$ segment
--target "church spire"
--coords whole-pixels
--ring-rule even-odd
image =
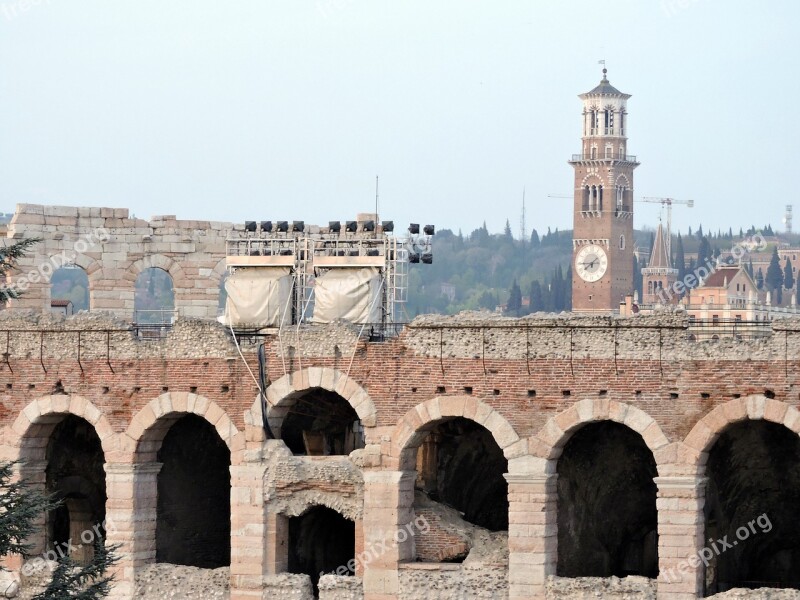
[[[650,268],[671,268],[672,266],[668,250],[668,246],[664,238],[663,227],[661,223],[659,223],[655,236],[653,247],[652,249],[648,266]]]

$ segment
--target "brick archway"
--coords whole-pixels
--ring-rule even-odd
[[[416,450],[431,427],[445,419],[461,417],[473,421],[489,430],[495,441],[502,450],[507,459],[518,458],[523,450],[524,443],[510,424],[499,412],[489,405],[471,396],[447,396],[433,398],[408,411],[400,421],[392,435],[391,454],[393,461],[397,461],[399,470],[415,470]]]
[[[44,460],[48,440],[55,427],[65,416],[70,415],[82,418],[94,427],[101,442],[104,453],[107,457],[116,449],[114,443],[115,433],[104,413],[84,397],[73,395],[51,395],[34,400],[20,413],[10,430],[12,438],[9,445],[18,449],[18,458],[22,460]]]
[[[699,474],[704,472],[709,451],[720,436],[730,425],[747,420],[763,420],[782,425],[800,435],[800,411],[788,404],[759,394],[731,400],[716,407],[698,421],[684,440],[684,444],[689,451],[688,454]]]
[[[51,395],[34,400],[23,409],[8,432],[9,449],[13,459],[20,460],[19,471],[20,477],[27,480],[32,489],[44,493],[46,487],[47,449],[55,429],[66,417],[73,416],[85,420],[94,430],[100,441],[104,462],[108,462],[116,447],[116,436],[110,423],[101,410],[85,398],[74,395]],[[43,513],[36,521],[37,531],[29,541],[32,545],[32,554],[38,554],[45,550],[46,542],[46,518]]]
[[[271,427],[275,430],[279,430],[284,418],[288,414],[294,395],[311,389],[323,389],[337,394],[347,401],[357,414],[364,427],[375,427],[377,420],[377,411],[374,403],[366,390],[354,380],[336,369],[325,367],[311,367],[283,376],[267,387],[267,414]],[[259,439],[263,439],[261,407],[260,398],[256,397],[251,409],[244,415],[248,430],[253,432],[248,439],[254,435]]]
[[[134,416],[125,433],[133,442],[135,446],[133,462],[153,462],[161,442],[172,425],[182,416],[193,414],[203,418],[212,425],[231,452],[232,462],[238,451],[244,449],[243,437],[227,414],[219,405],[205,397],[196,394],[179,392],[168,392],[150,402]]]
[[[573,434],[585,424],[602,421],[611,421],[624,425],[642,436],[645,443],[657,459],[659,455],[658,451],[668,446],[670,442],[656,421],[649,415],[637,407],[624,403],[614,401],[585,399],[576,403],[568,409],[551,418],[530,441],[531,452],[537,456],[553,463],[560,457],[564,447]]]

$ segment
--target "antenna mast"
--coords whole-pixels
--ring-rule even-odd
[[[525,193],[525,187],[523,187],[522,202],[522,207],[520,223],[520,234],[523,245],[525,244],[527,238],[526,221]]]
[[[379,177],[380,176],[376,175],[375,201],[375,216],[376,220],[379,220]]]

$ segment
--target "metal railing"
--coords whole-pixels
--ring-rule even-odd
[[[134,332],[139,339],[159,339],[165,336],[172,327],[178,315],[178,311],[174,309],[140,309],[134,311],[132,327]]]
[[[747,321],[735,319],[710,319],[690,319],[687,334],[687,340],[695,342],[716,342],[723,339],[750,340],[768,337],[772,334],[772,323],[768,321]]]
[[[596,160],[600,161],[611,160],[621,162],[637,163],[637,156],[633,155],[613,155],[615,154],[606,155],[599,153],[592,154],[573,154],[570,162],[577,162],[589,160]]]

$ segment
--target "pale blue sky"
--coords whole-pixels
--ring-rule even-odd
[[[547,199],[549,193],[572,193],[572,171],[565,161],[580,148],[580,94],[600,81],[599,59],[606,59],[612,84],[629,94],[630,151],[643,162],[636,173],[635,194],[696,199],[695,209],[676,208],[674,222],[682,228],[701,222],[711,228],[781,222],[785,203],[794,202],[798,131],[797,102],[800,95],[800,4],[794,0],[634,0],[578,1],[226,0],[0,0],[0,209],[8,211],[18,202],[129,207],[138,217],[173,213],[184,219],[301,219],[322,224],[374,208],[374,175],[381,177],[381,216],[404,224],[411,220],[471,231],[485,219],[490,230],[500,232],[508,216],[517,233],[523,185],[527,190],[529,228],[571,227],[571,201]],[[639,205],[635,226],[656,223],[658,209]]]

